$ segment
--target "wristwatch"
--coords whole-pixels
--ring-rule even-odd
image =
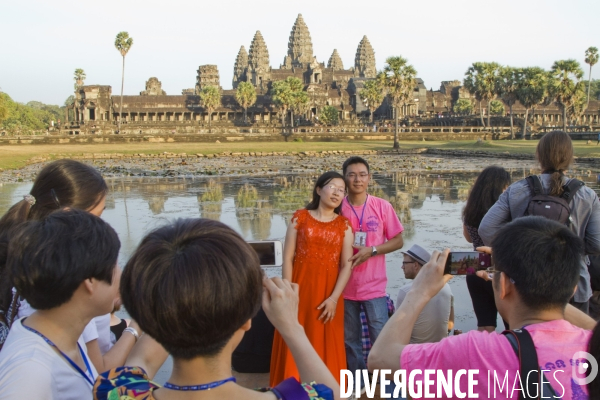
[[[373,257],[377,255],[378,253],[376,247],[377,246],[372,246],[372,250],[371,257]]]

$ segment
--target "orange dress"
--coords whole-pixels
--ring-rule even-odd
[[[347,369],[344,341],[344,307],[343,296],[339,298],[334,319],[326,324],[317,319],[323,311],[316,308],[333,292],[338,277],[341,255],[345,233],[349,226],[349,221],[341,215],[328,222],[321,222],[310,215],[308,210],[297,210],[291,219],[296,221],[297,238],[292,273],[292,281],[299,284],[299,304],[298,319],[312,345],[339,383],[340,369]],[[270,385],[274,387],[286,378],[295,377],[299,380],[299,373],[291,354],[280,334],[276,330],[273,345],[270,373]]]

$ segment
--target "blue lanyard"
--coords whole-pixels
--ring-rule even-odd
[[[363,232],[362,231],[362,227],[365,209],[366,209],[366,205],[368,200],[368,193],[364,204],[363,205],[361,217],[359,218],[353,206],[349,202],[348,197],[346,197],[346,200],[354,214],[359,221],[359,231]]]
[[[30,327],[26,326],[22,324],[23,327],[29,331],[36,334],[42,338],[45,342],[56,349],[69,363],[80,375],[84,377],[89,384],[93,387],[94,385],[94,379],[88,360],[83,351],[79,343],[77,343],[80,353],[83,359],[89,375],[85,372],[69,357],[64,353],[48,338],[38,331]]]

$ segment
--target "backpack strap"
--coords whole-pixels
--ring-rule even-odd
[[[526,180],[532,192],[532,197],[538,195],[543,194],[543,189],[539,176],[535,175],[531,175],[526,178]]]
[[[514,330],[508,330],[501,332],[509,341],[519,359],[520,369],[519,373],[521,381],[524,384],[521,388],[519,399],[522,400],[528,399],[553,398],[558,398],[555,391],[538,367],[538,361],[537,352],[530,334],[526,329],[516,329]],[[537,394],[537,397],[531,397],[530,394]],[[542,389],[538,391],[538,388]]]
[[[564,200],[570,201],[575,195],[580,188],[585,185],[585,183],[577,179],[571,179],[562,187],[563,189],[563,193],[560,197],[566,199]]]

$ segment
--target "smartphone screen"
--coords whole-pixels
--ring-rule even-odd
[[[279,241],[261,241],[257,242],[248,242],[258,255],[261,266],[280,266],[282,263],[282,243]]]
[[[484,270],[491,266],[491,254],[483,253],[472,251],[467,251],[465,252],[451,252],[449,255],[446,263],[445,274],[458,275],[470,275],[474,274],[479,270]]]

